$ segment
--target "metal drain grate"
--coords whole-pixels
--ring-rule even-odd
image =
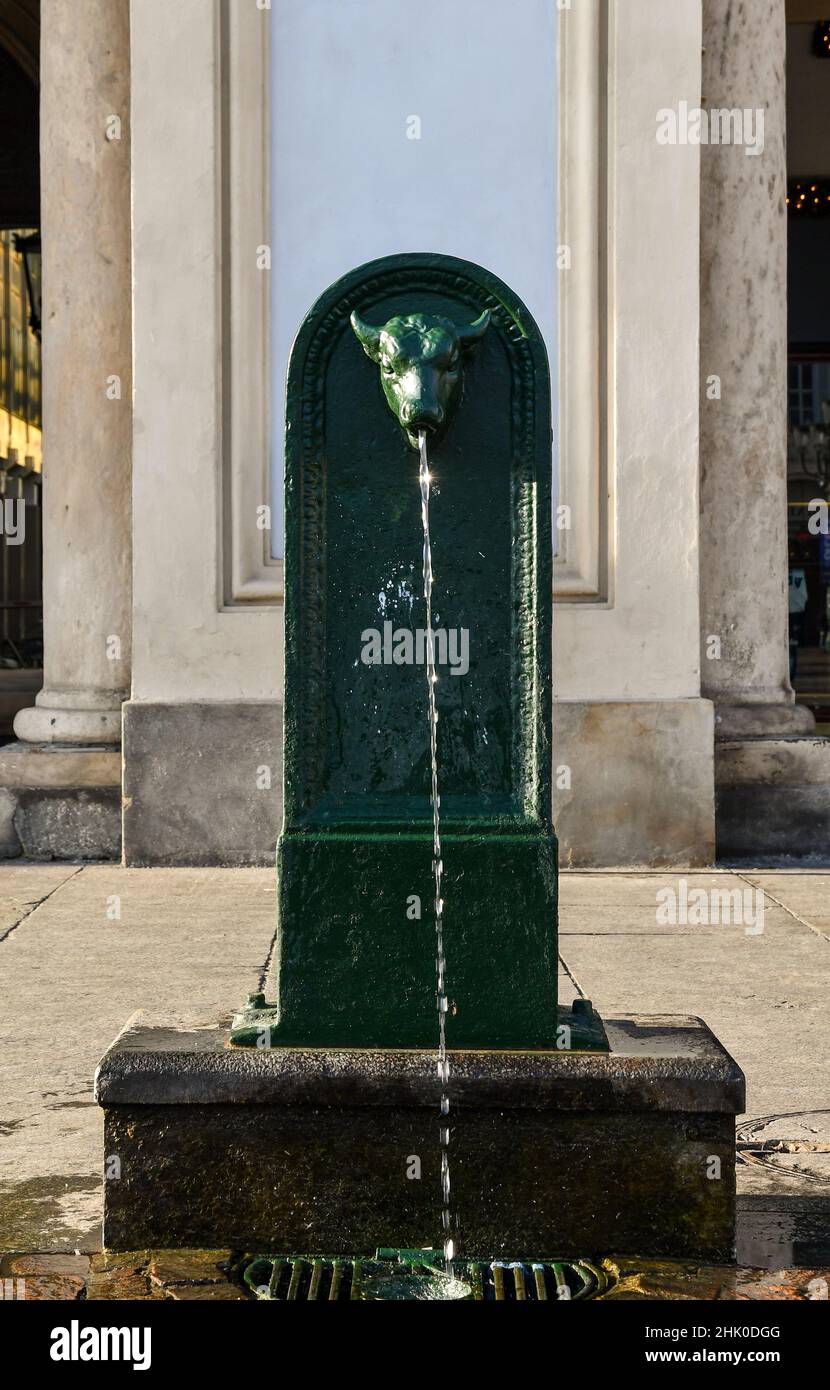
[[[269,1301],[333,1301],[389,1299],[418,1301],[439,1298],[461,1298],[474,1301],[583,1301],[601,1296],[611,1284],[610,1276],[600,1265],[587,1261],[526,1260],[522,1261],[455,1261],[452,1291],[443,1293],[437,1252],[425,1251],[421,1256],[409,1251],[393,1257],[380,1252],[373,1259],[275,1255],[244,1258],[236,1268],[244,1284],[258,1299]]]
[[[243,1282],[258,1298],[273,1301],[343,1301],[359,1298],[362,1261],[343,1258],[306,1258],[276,1256],[256,1258],[244,1266]]]
[[[569,1301],[595,1298],[607,1289],[610,1282],[608,1274],[600,1266],[584,1261],[496,1262],[490,1264],[476,1263],[469,1265],[476,1297],[480,1301]]]

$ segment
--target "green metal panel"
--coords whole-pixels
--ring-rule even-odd
[[[550,383],[544,343],[526,308],[504,284],[479,267],[442,255],[414,254],[378,260],[349,274],[324,293],[301,326],[291,357],[287,382],[284,826],[278,849],[279,948],[278,997],[272,1010],[237,1016],[234,1041],[316,1046],[432,1046],[437,1038],[426,671],[423,664],[396,664],[394,651],[407,655],[401,634],[423,626],[422,540],[417,461],[401,407],[406,390],[391,391],[373,331],[414,314],[468,333],[460,365],[444,343],[432,383],[447,410],[430,437],[435,628],[469,633],[469,670],[456,676],[445,661],[437,688],[448,995],[452,1003],[446,1034],[451,1047],[556,1047],[556,843],[551,821],[551,622],[552,592]],[[364,661],[371,632],[379,634],[380,664]],[[459,372],[447,388],[444,371]]]

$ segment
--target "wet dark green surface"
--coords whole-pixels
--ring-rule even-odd
[[[107,1184],[104,1238],[108,1248],[226,1245],[244,1251],[315,1251],[344,1256],[375,1249],[393,1237],[409,1248],[434,1245],[440,1160],[432,1108],[214,1105],[107,1106],[105,1144],[122,1157],[122,1179]],[[632,1112],[613,1114],[477,1108],[458,1104],[453,1145],[453,1189],[461,1224],[456,1238],[459,1251],[469,1258],[506,1258],[552,1252],[564,1258],[610,1249],[622,1253],[723,1261],[734,1258],[734,1121],[729,1115]],[[421,1178],[410,1181],[406,1174],[412,1154],[421,1157]],[[712,1182],[707,1175],[713,1154],[721,1160],[722,1181]]]

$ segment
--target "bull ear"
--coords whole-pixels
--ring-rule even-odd
[[[482,338],[490,323],[491,317],[490,310],[486,309],[473,323],[459,328],[458,333],[459,342],[465,351],[469,350]]]
[[[367,323],[354,311],[350,318],[351,325],[366,354],[375,362],[379,362],[381,329],[373,327]]]

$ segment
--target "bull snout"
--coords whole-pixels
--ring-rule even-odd
[[[445,411],[440,399],[437,382],[427,380],[424,374],[412,372],[402,383],[402,390],[399,402],[399,416],[401,424],[412,434],[416,434],[420,430],[435,431],[442,426],[445,416]]]
[[[430,379],[434,374],[422,372],[409,372],[401,384],[402,388],[399,403],[399,416],[401,422],[407,430],[415,432],[419,430],[436,430],[443,424],[445,412],[439,394],[437,381]]]
[[[438,402],[431,402],[416,401],[403,403],[400,412],[401,423],[411,430],[436,430],[442,425],[444,418],[444,411]]]

